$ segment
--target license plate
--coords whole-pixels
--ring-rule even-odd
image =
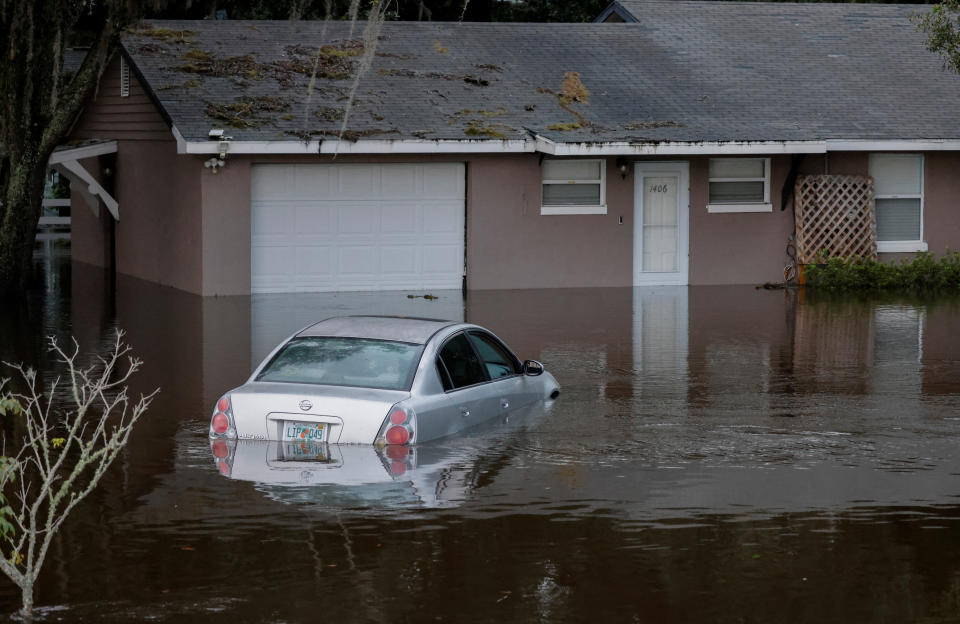
[[[283,441],[295,441],[322,442],[324,438],[325,425],[320,423],[313,423],[290,421],[285,421],[283,427]]]
[[[278,461],[302,461],[327,462],[329,459],[327,449],[327,445],[322,443],[301,441],[302,442],[294,442],[290,441],[284,443],[280,449]]]

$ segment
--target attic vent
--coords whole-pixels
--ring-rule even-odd
[[[129,97],[130,86],[129,68],[125,59],[121,56],[120,63],[120,97]]]

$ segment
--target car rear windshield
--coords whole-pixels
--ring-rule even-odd
[[[409,389],[423,346],[400,342],[354,338],[328,337],[304,337],[293,339],[280,350],[257,377],[259,381],[306,383],[397,390]]]

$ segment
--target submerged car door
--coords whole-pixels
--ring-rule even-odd
[[[496,400],[496,408],[502,413],[533,402],[540,396],[532,379],[524,376],[521,363],[511,351],[493,335],[479,330],[468,330],[468,336],[478,355],[490,381],[490,388]]]
[[[437,425],[442,431],[441,435],[447,435],[477,424],[497,414],[492,412],[486,372],[464,331],[450,337],[441,347],[437,357],[437,369],[449,402],[446,414]]]
[[[536,397],[535,393],[526,393],[521,364],[511,352],[491,334],[477,330],[469,330],[455,335],[447,340],[441,348],[437,360],[437,369],[450,402],[443,436],[497,417],[516,407],[530,402]]]
[[[464,332],[460,332],[446,340],[438,352],[436,365],[446,396],[446,406],[442,413],[436,413],[429,424],[425,422],[421,423],[421,430],[428,426],[430,430],[422,432],[431,438],[441,437],[480,423],[497,415],[495,400],[491,392],[488,375],[477,354]]]

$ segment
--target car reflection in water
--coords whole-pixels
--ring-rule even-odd
[[[333,507],[407,506],[432,508],[453,507],[463,502],[477,486],[480,475],[489,480],[509,460],[519,441],[548,414],[552,403],[542,401],[532,405],[515,409],[495,420],[440,440],[409,446],[390,445],[382,446],[312,442],[234,440],[219,438],[211,440],[213,459],[220,474],[231,479],[252,482],[272,498],[285,502],[311,502]]]

